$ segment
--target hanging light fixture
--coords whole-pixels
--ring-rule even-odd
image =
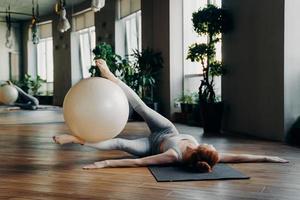
[[[92,0],[91,3],[91,9],[95,12],[101,11],[99,10],[102,9],[105,5],[105,0]]]
[[[60,0],[59,3],[56,4],[56,8],[55,9],[56,11],[59,15],[60,16],[58,24],[58,30],[63,33],[64,32],[71,28],[71,26],[66,16],[66,11],[65,6],[66,8],[66,4],[65,0]]]
[[[10,49],[11,47],[12,49],[13,43],[11,31],[11,21],[10,8],[10,4],[8,8],[6,11],[6,26],[7,24],[6,39],[5,46]]]
[[[37,22],[38,24],[39,8],[38,4],[37,2],[36,12],[35,14],[34,0],[32,0],[32,17],[31,24],[32,40],[33,44],[38,44],[39,42],[38,30],[38,26]]]

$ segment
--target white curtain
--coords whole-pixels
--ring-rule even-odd
[[[93,27],[86,29],[82,30],[79,32],[80,48],[80,61],[82,72],[82,77],[85,78],[90,77],[89,69],[93,63],[92,64],[93,56],[92,49],[94,49],[96,45],[95,36],[95,27]]]
[[[141,51],[141,12],[139,11],[123,19],[125,24],[125,54],[127,55],[131,55],[133,52],[133,50],[137,50]]]

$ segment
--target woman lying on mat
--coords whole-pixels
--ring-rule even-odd
[[[287,161],[278,157],[257,155],[240,154],[242,155],[222,153],[218,152],[212,145],[206,144],[199,144],[193,136],[185,134],[180,134],[172,123],[161,115],[150,108],[139,98],[137,94],[124,83],[117,78],[112,74],[107,66],[105,61],[100,59],[96,61],[96,64],[99,68],[103,77],[114,82],[119,85],[126,95],[129,102],[136,112],[140,114],[147,124],[151,132],[150,136],[134,140],[129,140],[120,138],[116,138],[96,143],[89,143],[71,135],[64,135],[56,136],[53,138],[55,142],[59,144],[76,143],[96,148],[102,150],[121,150],[140,157],[136,159],[131,159],[109,160],[101,161],[82,167],[85,169],[92,169],[114,167],[131,167],[179,163],[185,164],[201,172],[210,172],[215,164],[219,162],[276,162],[285,163]]]
[[[16,102],[11,105],[18,106],[22,109],[26,109],[35,110],[39,104],[39,102],[37,98],[33,97],[33,96],[28,94],[22,90],[22,89],[15,85],[10,81],[6,81],[4,84],[5,86],[5,84],[13,86],[17,90],[18,94],[18,96]]]

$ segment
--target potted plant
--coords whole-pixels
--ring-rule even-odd
[[[198,43],[192,44],[189,48],[187,58],[194,62],[200,62],[203,72],[203,78],[201,81],[199,89],[199,104],[200,110],[203,120],[203,124],[204,132],[219,132],[221,127],[221,123],[223,111],[224,103],[217,98],[215,93],[214,86],[214,77],[223,75],[225,71],[224,65],[219,61],[216,60],[216,51],[215,47],[216,43],[221,40],[221,34],[227,32],[230,28],[230,18],[227,12],[223,9],[217,7],[213,5],[207,5],[207,7],[200,9],[196,12],[194,12],[192,18],[194,29],[196,33],[202,36],[207,36],[207,43]]]
[[[160,52],[156,52],[152,49],[148,48],[141,50],[141,52],[137,50],[136,49],[132,55],[134,62],[133,67],[135,70],[137,81],[137,87],[138,93],[142,100],[150,107],[157,111],[158,109],[158,104],[155,100],[154,93],[153,91],[155,87],[158,72],[160,71],[163,66],[163,60],[162,56]]]
[[[194,108],[195,102],[195,94],[187,92],[186,91],[183,95],[176,99],[176,101],[180,103],[181,112],[184,113],[192,113]]]
[[[20,81],[12,80],[10,81],[14,84],[21,88],[24,92],[29,93],[33,95],[38,95],[40,94],[39,89],[41,88],[42,84],[46,82],[47,81],[43,80],[38,74],[35,79],[30,75],[29,74],[25,74],[24,79]]]

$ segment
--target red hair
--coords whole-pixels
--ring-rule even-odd
[[[200,172],[211,172],[213,167],[219,160],[219,155],[217,151],[208,147],[199,146],[195,149],[193,149],[189,157],[187,158],[186,159],[186,164],[187,164],[195,170],[199,171]]]

